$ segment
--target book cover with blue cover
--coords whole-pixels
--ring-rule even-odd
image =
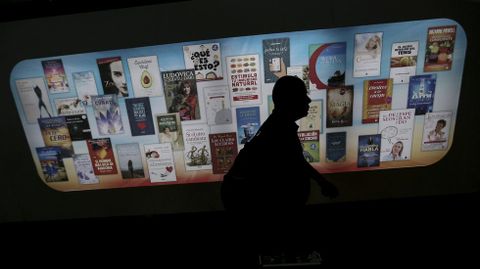
[[[63,148],[55,146],[53,147],[42,147],[36,148],[42,171],[46,182],[55,182],[68,181],[67,174],[64,165],[62,157],[63,153],[62,154]]]
[[[155,134],[155,130],[153,122],[153,118],[150,104],[149,97],[141,97],[139,98],[135,98],[125,99],[126,107],[130,125],[131,132],[132,136],[136,136],[149,135]]]
[[[423,75],[411,76],[409,82],[408,101],[407,108],[415,108],[415,115],[423,115],[429,112],[433,112],[433,105],[436,83],[437,74],[429,74],[427,75]]]
[[[381,134],[375,134],[371,135],[360,135],[358,143],[358,152],[357,167],[371,167],[380,165],[380,158],[381,138]]]
[[[238,140],[240,144],[245,144],[253,138],[258,130],[260,126],[260,116],[259,107],[247,107],[243,108],[236,108],[237,128]]]
[[[346,132],[336,132],[334,133],[327,133],[326,136],[326,162],[344,162],[346,159]]]

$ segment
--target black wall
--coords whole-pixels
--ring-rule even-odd
[[[222,210],[219,194],[219,183],[119,189],[61,193],[49,188],[38,178],[10,91],[9,78],[12,67],[18,62],[25,59],[136,47],[225,37],[394,22],[434,18],[448,18],[458,21],[463,27],[467,36],[467,52],[453,145],[447,156],[439,162],[427,167],[327,175],[340,189],[341,194],[338,199],[331,201],[321,196],[318,187],[313,188],[311,203],[323,205],[339,203],[339,207],[350,205],[352,209],[361,204],[369,206],[381,204],[388,206],[381,209],[386,212],[393,201],[408,201],[404,208],[417,208],[416,202],[422,203],[425,208],[439,207],[452,202],[460,207],[471,202],[471,198],[479,189],[479,169],[477,152],[480,148],[474,137],[478,134],[479,96],[478,84],[479,64],[479,4],[471,1],[455,1],[445,0],[414,2],[395,1],[391,3],[386,1],[315,1],[297,0],[288,5],[275,1],[259,1],[245,0],[234,3],[220,0],[199,0],[175,3],[81,14],[22,20],[0,24],[0,81],[1,139],[2,143],[0,183],[0,222],[50,220],[118,216],[150,215],[191,212],[216,212]]]

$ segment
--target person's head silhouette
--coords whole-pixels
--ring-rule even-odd
[[[295,76],[283,76],[276,82],[273,88],[272,95],[274,106],[274,111],[278,113],[285,115],[290,119],[297,120],[304,117],[308,114],[309,104],[311,100],[307,94],[307,90],[303,80]]]

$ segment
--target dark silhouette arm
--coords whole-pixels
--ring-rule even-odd
[[[329,181],[325,179],[325,177],[316,170],[311,164],[306,161],[304,162],[305,170],[308,171],[309,176],[318,183],[321,188],[322,195],[323,195],[332,199],[337,197],[339,193],[337,187]]]

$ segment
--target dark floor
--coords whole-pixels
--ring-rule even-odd
[[[280,218],[264,227],[259,223],[229,218],[224,212],[147,216],[118,217],[94,219],[60,220],[55,221],[10,223],[0,225],[2,233],[2,244],[14,253],[34,253],[48,258],[54,249],[55,257],[68,256],[75,261],[80,257],[94,257],[115,262],[142,262],[155,261],[156,265],[169,264],[194,264],[195,268],[206,266],[222,265],[222,268],[255,268],[260,254],[271,255],[317,251],[322,257],[322,268],[341,265],[368,266],[379,265],[384,266],[405,265],[409,266],[428,265],[451,265],[461,269],[464,265],[478,263],[479,255],[479,204],[478,194],[363,202],[313,206],[309,207],[307,213],[292,220]],[[168,266],[159,268],[172,268]]]

